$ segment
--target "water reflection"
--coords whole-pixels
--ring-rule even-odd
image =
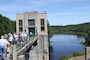
[[[75,35],[70,35],[58,34],[60,35],[55,35],[50,38],[51,44],[51,45],[53,48],[50,58],[50,60],[59,60],[59,58],[65,55],[70,55],[74,52],[79,52],[80,50],[80,52],[85,50],[85,45],[84,47],[81,43],[80,45],[80,42],[86,39],[79,37],[79,38]]]

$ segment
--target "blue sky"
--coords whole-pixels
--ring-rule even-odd
[[[63,25],[78,24],[88,22],[90,22],[90,0],[0,0],[0,13],[5,16],[13,20],[17,19],[16,18],[16,14],[18,13],[22,13],[28,11],[32,11],[45,12],[43,11],[47,10],[47,18],[51,26],[52,25]]]

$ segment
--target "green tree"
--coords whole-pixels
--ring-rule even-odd
[[[15,21],[11,20],[8,18],[0,14],[0,37],[2,34],[13,33],[15,32]]]

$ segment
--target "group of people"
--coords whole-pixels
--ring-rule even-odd
[[[24,32],[26,33],[21,33],[17,34],[17,33],[12,34],[10,33],[2,35],[0,41],[0,54],[2,52],[4,54],[1,54],[2,59],[5,60],[5,58],[7,54],[6,55],[8,46],[13,46],[13,43],[17,43],[19,39],[23,38],[28,39],[29,35],[33,33],[28,34],[30,33]]]

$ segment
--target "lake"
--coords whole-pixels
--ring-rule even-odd
[[[83,51],[81,52],[85,51],[85,46],[79,43],[84,40],[86,40],[82,37],[77,37],[76,35],[72,35],[60,34],[55,34],[57,35],[53,35],[50,39],[51,43],[50,43],[52,47],[52,53],[50,53],[51,55],[50,56],[50,60],[59,60],[60,58],[61,57],[65,55],[70,55],[75,52],[79,52]]]

